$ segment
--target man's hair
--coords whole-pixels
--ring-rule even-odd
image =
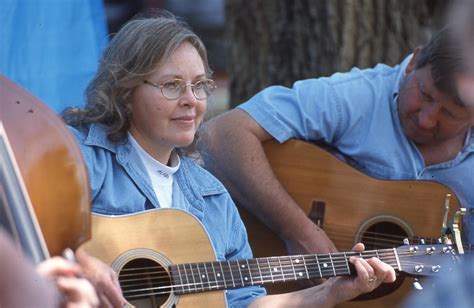
[[[124,141],[131,122],[130,100],[133,90],[166,61],[181,44],[186,42],[195,47],[204,65],[207,76],[212,75],[208,63],[206,49],[200,38],[190,30],[186,23],[176,19],[170,12],[160,11],[152,16],[139,16],[126,23],[113,37],[103,55],[97,72],[86,91],[86,97],[87,103],[85,108],[68,108],[63,113],[63,117],[68,124],[75,126],[92,123],[100,123],[108,126],[108,138],[114,142]]]
[[[463,57],[462,45],[459,39],[456,38],[454,34],[454,30],[452,26],[447,26],[436,33],[425,46],[423,46],[416,60],[415,69],[418,69],[430,65],[432,77],[434,81],[434,84],[438,90],[450,96],[458,105],[464,105],[457,91],[455,81],[455,74],[467,71]]]

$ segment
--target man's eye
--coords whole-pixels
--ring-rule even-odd
[[[442,109],[442,112],[447,116],[453,118],[457,117],[451,112],[446,109]]]
[[[428,101],[432,101],[432,97],[424,92],[422,91],[421,90],[421,95],[423,100]]]

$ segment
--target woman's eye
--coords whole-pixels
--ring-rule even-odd
[[[194,87],[197,89],[200,89],[204,87],[205,83],[204,81],[200,81],[196,82]]]
[[[179,88],[181,83],[178,81],[170,81],[163,83],[163,87],[169,89],[175,89]]]

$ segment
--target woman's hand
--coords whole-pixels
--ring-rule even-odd
[[[61,302],[62,306],[69,308],[78,308],[99,307],[99,300],[94,288],[90,282],[84,278],[80,278],[81,274],[81,269],[79,265],[68,261],[60,257],[54,257],[41,263],[37,267],[37,272],[41,275],[54,281],[62,296]]]
[[[76,250],[76,258],[83,271],[83,275],[93,284],[100,300],[100,307],[122,307],[126,301],[123,296],[116,273],[112,268],[96,258],[89,255],[80,249]]]

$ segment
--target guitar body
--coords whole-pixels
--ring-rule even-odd
[[[451,194],[449,218],[459,206],[459,203],[453,192],[441,184],[427,181],[385,181],[372,178],[351,167],[324,150],[312,144],[300,141],[290,140],[282,145],[272,141],[264,143],[265,151],[273,170],[280,182],[301,208],[309,216],[313,216],[315,221],[319,221],[322,227],[335,244],[339,251],[349,251],[356,242],[364,242],[367,249],[377,249],[399,246],[404,238],[422,237],[427,238],[440,238],[444,206],[447,194]],[[271,231],[254,217],[240,207],[241,214],[248,231],[250,244],[256,257],[288,254],[284,243]],[[376,299],[344,303],[339,307],[396,307],[413,288],[410,279],[406,279],[396,291],[390,294]],[[301,289],[301,284],[285,285],[266,286],[269,293],[281,293]]]
[[[82,246],[88,253],[100,259],[111,266],[117,273],[120,279],[123,270],[137,262],[145,261],[166,271],[168,265],[193,262],[204,262],[216,259],[208,236],[202,225],[191,215],[182,211],[170,209],[161,209],[142,213],[119,216],[112,216],[92,215],[92,239]],[[224,291],[212,291],[203,293],[189,294],[178,296],[173,294],[169,296],[165,295],[158,299],[151,296],[147,299],[137,302],[129,301],[137,307],[171,307],[175,305],[180,308],[189,307],[225,307]]]

